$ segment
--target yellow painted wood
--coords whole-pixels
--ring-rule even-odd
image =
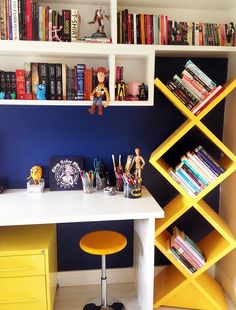
[[[162,83],[157,77],[154,81],[155,86],[172,102],[178,109],[180,111],[188,118],[191,119],[195,118],[194,114],[175,96],[173,92],[172,92],[166,87],[164,83]]]
[[[164,230],[168,227],[177,219],[183,214],[190,208],[192,207],[192,203],[188,201],[181,195],[178,195],[173,199],[163,208],[165,216],[165,217],[160,219],[156,219],[155,224],[156,229],[155,232],[155,236],[157,236]]]
[[[188,283],[188,279],[179,271],[172,265],[167,267],[163,270],[155,277],[154,282],[154,308],[157,308],[164,304],[168,299],[175,295],[175,293],[186,287],[186,280]]]
[[[229,80],[224,86],[224,90],[202,111],[195,117],[199,120],[203,118],[206,115],[217,105],[228,95],[233,91],[236,86],[236,78]]]
[[[158,308],[162,305],[167,306],[195,309],[218,310],[226,310],[227,308],[224,296],[222,289],[219,285],[206,271],[213,265],[232,250],[236,248],[236,240],[233,234],[227,225],[221,218],[202,198],[222,182],[229,176],[236,171],[236,155],[225,146],[200,120],[226,97],[236,86],[236,78],[225,84],[223,92],[216,98],[197,116],[193,115],[175,95],[157,78],[154,83],[158,88],[187,118],[185,122],[157,148],[153,152],[150,157],[150,162],[167,180],[180,194],[170,201],[164,208],[165,214],[165,219],[156,219],[155,244],[160,251],[169,259],[172,264],[155,277],[154,300],[154,308]],[[218,162],[227,170],[193,199],[170,177],[168,171],[171,167],[163,160],[162,156],[171,148],[195,125],[222,153],[222,157]],[[191,207],[195,208],[214,229],[200,241],[198,245],[206,256],[206,263],[198,270],[194,273],[190,273],[170,252],[168,248],[170,233],[166,230]]]
[[[14,276],[15,277],[22,276],[43,275],[45,274],[44,261],[44,256],[42,255],[22,255],[18,256],[5,256],[4,257],[0,256],[0,277],[10,277]]]
[[[155,162],[168,150],[180,139],[194,126],[194,123],[192,121],[188,120],[186,120],[178,129],[174,131],[174,133],[169,136],[151,155],[149,160],[155,167]]]
[[[27,309],[34,310],[53,310],[57,282],[56,225],[30,225],[26,226],[22,226],[0,227],[0,285],[1,289],[0,296],[0,309],[13,310],[23,310]]]
[[[96,255],[106,255],[116,253],[122,250],[126,246],[127,242],[127,240],[125,236],[120,233],[113,231],[94,231],[83,236],[80,240],[80,246],[85,252]]]
[[[5,310],[24,310],[28,309],[33,310],[43,310],[47,309],[46,298],[45,280],[45,276],[35,276],[31,277],[18,277],[0,278],[0,309]]]

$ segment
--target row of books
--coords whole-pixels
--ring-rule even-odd
[[[176,73],[173,78],[173,79],[167,82],[166,85],[169,90],[174,93],[175,96],[195,115],[197,115],[207,107],[224,89],[223,85],[218,85],[211,79],[197,66],[189,59],[185,65],[185,68],[182,72],[180,78]]]
[[[192,197],[194,198],[211,183],[220,175],[225,171],[224,167],[217,162],[206,150],[203,146],[199,145],[193,152],[188,151],[186,154],[181,157],[181,162],[177,165],[175,169],[170,168],[168,172],[171,177]]]
[[[175,225],[172,229],[173,234],[172,234],[171,238],[167,241],[167,248],[170,253],[173,254],[180,264],[187,268],[188,271],[192,273],[196,272],[199,269],[205,264],[206,260],[206,259],[203,253],[196,243],[190,238],[182,231],[176,226]]]
[[[227,46],[235,46],[235,27],[233,22],[226,24],[207,23],[197,22],[199,23],[191,22],[181,22],[173,20],[170,20],[168,16],[164,15],[143,14],[129,13],[128,8],[117,12],[117,27],[118,31],[117,36],[118,37],[117,41],[121,44],[139,44],[172,45],[198,45]]]
[[[24,69],[18,69],[14,72],[10,72],[0,71],[0,87],[1,99],[22,99],[26,100],[37,99],[35,85],[44,84],[46,85],[46,99],[53,100],[90,100],[90,94],[98,82],[96,73],[94,68],[87,68],[85,64],[78,64],[73,67],[75,68],[70,68],[65,64],[55,63],[57,64],[47,63],[24,63]],[[106,86],[108,87],[108,74],[105,81]],[[16,96],[12,97],[15,92]]]
[[[49,6],[42,6],[38,3],[31,0],[1,0],[0,9],[0,39],[5,40],[25,40],[48,41],[66,41],[71,42],[79,40],[80,16],[78,10],[74,9],[70,10],[62,10],[62,14],[55,10],[50,9]]]

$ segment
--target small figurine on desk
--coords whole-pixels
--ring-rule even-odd
[[[134,163],[135,165],[135,173],[134,171],[135,177],[136,177],[140,180],[142,180],[141,175],[142,169],[144,168],[145,164],[145,162],[143,158],[140,154],[140,149],[138,148],[135,149],[135,154],[136,154],[133,159],[132,165],[132,167]]]
[[[98,115],[103,115],[103,105],[104,105],[105,109],[108,106],[110,99],[109,93],[107,89],[104,84],[106,74],[109,72],[103,67],[99,67],[95,72],[97,73],[98,83],[98,84],[94,89],[90,96],[90,100],[94,101],[93,102],[92,106],[88,110],[90,114],[95,114],[96,110],[96,106],[98,106]],[[105,103],[103,104],[103,102],[105,99]]]
[[[30,170],[30,176],[26,179],[30,180],[27,183],[27,188],[28,192],[43,192],[44,188],[44,179],[42,179],[42,168],[39,166],[33,166]]]
[[[139,86],[139,99],[143,101],[148,99],[148,86],[143,83],[140,85]]]
[[[44,84],[37,85],[37,83],[35,86],[37,99],[40,100],[46,100],[46,85]]]
[[[95,11],[94,19],[91,21],[87,23],[90,24],[95,24],[96,22],[98,23],[98,27],[96,32],[92,34],[91,38],[98,38],[107,37],[105,32],[104,31],[104,21],[103,23],[104,16],[107,20],[109,19],[109,15],[100,7]]]

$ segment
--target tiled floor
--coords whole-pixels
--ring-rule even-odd
[[[84,305],[90,300],[100,295],[100,285],[94,285],[92,286],[82,286],[64,287],[60,287],[57,293],[56,301],[54,310],[82,310]],[[132,284],[126,283],[120,284],[109,284],[109,292],[110,296],[113,296],[125,304],[127,310],[139,310],[139,306],[135,300],[135,294],[134,289]],[[236,310],[236,306],[227,298],[228,304],[228,310]],[[185,310],[183,309],[177,308],[161,307],[160,310]]]

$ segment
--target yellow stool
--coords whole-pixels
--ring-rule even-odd
[[[111,306],[107,306],[107,288],[106,265],[106,255],[113,254],[118,252],[125,248],[127,241],[126,237],[121,234],[117,232],[113,231],[103,230],[105,231],[95,231],[87,234],[83,236],[80,240],[80,247],[86,252],[90,254],[97,255],[101,255],[102,259],[101,280],[101,306],[97,306],[94,304],[87,304],[84,308],[84,310],[103,309],[101,310],[109,309],[120,310],[124,309],[123,304],[119,303],[115,303]]]

